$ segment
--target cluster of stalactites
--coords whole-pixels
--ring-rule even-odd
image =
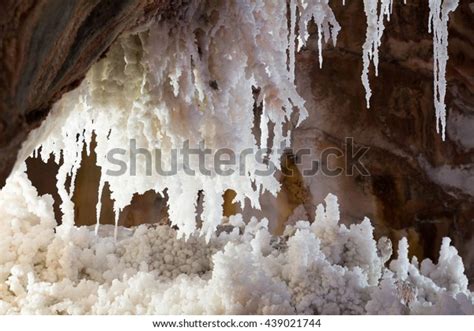
[[[295,52],[305,44],[309,36],[307,25],[313,18],[317,25],[321,52],[323,40],[335,42],[339,27],[327,1],[292,1],[290,8],[291,24],[287,24],[288,12],[285,0],[273,1],[256,0],[252,1],[220,2],[203,0],[191,2],[184,7],[179,19],[159,19],[145,31],[120,37],[110,49],[106,57],[93,66],[79,89],[64,96],[56,106],[42,131],[49,132],[39,151],[45,160],[52,153],[58,163],[62,159],[62,165],[58,175],[58,187],[62,201],[63,223],[74,225],[72,195],[75,187],[64,188],[69,175],[73,181],[81,162],[82,143],[89,145],[94,132],[96,144],[97,163],[102,170],[99,188],[99,198],[106,182],[110,188],[117,220],[121,210],[129,204],[134,194],[152,190],[163,192],[167,190],[170,220],[186,237],[195,230],[197,217],[203,219],[202,232],[209,238],[219,223],[222,215],[222,193],[231,188],[237,193],[234,202],[260,209],[259,198],[266,190],[275,196],[281,187],[274,176],[255,176],[256,171],[269,166],[248,158],[244,160],[246,173],[242,176],[241,167],[231,176],[219,177],[210,161],[204,166],[211,171],[211,176],[198,173],[192,176],[185,174],[184,164],[178,164],[176,176],[161,176],[153,171],[150,175],[143,159],[138,160],[134,174],[126,173],[120,176],[109,175],[107,152],[114,148],[129,146],[132,139],[138,147],[152,151],[161,150],[161,164],[172,165],[172,150],[182,148],[187,141],[192,148],[202,142],[210,149],[229,148],[237,154],[246,149],[269,149],[268,155],[272,165],[279,169],[278,148],[290,146],[290,118],[297,118],[299,124],[307,117],[304,101],[297,91],[295,84]],[[253,110],[255,102],[260,103],[263,109],[259,120],[255,122]],[[201,214],[197,215],[196,198],[200,192],[204,195]],[[100,198],[97,207],[97,223],[99,221],[101,205]],[[259,137],[255,135],[254,124],[259,123]],[[256,101],[254,93],[256,87],[259,91]],[[127,150],[124,156],[125,161],[130,155]]]
[[[445,103],[446,87],[446,68],[448,57],[448,28],[449,14],[456,9],[459,3],[459,0],[429,0],[430,14],[428,27],[430,32],[433,33],[433,72],[434,78],[433,82],[434,90],[434,101],[436,116],[436,124],[437,132],[442,134],[442,140],[445,140],[446,122],[446,107]]]
[[[139,162],[135,175],[111,176],[105,171],[108,167],[107,152],[112,148],[127,146],[133,138],[141,148],[160,149],[163,164],[171,164],[170,150],[183,146],[184,141],[197,146],[203,140],[210,149],[229,148],[236,152],[249,148],[254,150],[270,148],[269,159],[278,168],[277,147],[289,146],[291,133],[289,122],[294,110],[298,110],[298,126],[308,115],[295,84],[295,55],[309,40],[308,24],[312,19],[317,27],[319,62],[322,66],[323,42],[332,41],[335,45],[340,26],[327,0],[290,0],[288,7],[286,0],[221,1],[192,1],[185,6],[179,20],[162,19],[149,26],[148,30],[119,38],[109,51],[107,57],[93,66],[80,88],[64,96],[54,108],[42,129],[31,135],[30,144],[42,142],[40,153],[46,160],[52,153],[61,165],[58,175],[58,188],[62,201],[63,223],[75,224],[72,199],[74,179],[81,162],[82,144],[89,146],[94,131],[96,143],[97,164],[102,168],[97,209],[97,223],[100,215],[100,199],[105,183],[110,185],[116,215],[129,204],[134,194],[152,190],[168,193],[170,221],[187,237],[196,227],[196,196],[203,191],[202,231],[209,237],[219,224],[222,213],[222,193],[231,188],[237,193],[234,202],[243,205],[247,202],[254,208],[260,208],[259,199],[264,190],[276,195],[280,187],[274,176],[255,176],[255,171],[263,166],[255,161],[247,160],[245,177],[238,173],[221,179],[217,174],[189,176],[179,173],[174,177],[148,176],[146,166]],[[444,100],[446,86],[445,75],[447,56],[447,25],[449,13],[457,7],[458,0],[430,0],[432,29],[434,37],[435,100],[437,123],[441,124],[443,136],[446,119]],[[384,30],[384,22],[389,19],[393,0],[363,0],[367,19],[367,37],[363,47],[363,64],[362,81],[367,93],[367,106],[371,95],[368,77],[369,64],[373,63],[377,74],[379,48]],[[253,108],[257,101],[263,108],[259,121],[254,121]],[[254,124],[259,122],[260,137],[255,136]],[[68,176],[72,177],[69,191],[65,187]],[[255,101],[255,87],[260,91]]]
[[[429,32],[433,34],[433,71],[434,101],[437,133],[441,133],[443,141],[445,140],[446,120],[446,107],[445,103],[446,87],[446,66],[448,58],[448,28],[449,14],[457,8],[459,0],[429,0],[429,5],[430,13],[428,27]],[[392,12],[393,0],[364,0],[364,8],[367,19],[367,24],[366,39],[363,46],[363,69],[361,77],[366,93],[366,100],[367,108],[370,108],[370,100],[372,94],[368,76],[370,63],[373,63],[375,70],[375,76],[378,76],[379,52],[381,41],[385,27],[384,22],[390,20],[390,16]]]

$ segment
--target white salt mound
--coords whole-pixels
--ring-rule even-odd
[[[188,240],[178,239],[176,231],[167,226],[152,227],[143,225],[132,229],[119,228],[117,243],[113,237],[113,228],[102,227],[97,237],[93,228],[65,225],[57,226],[54,220],[51,196],[38,196],[25,174],[20,173],[8,179],[7,184],[0,192],[0,314],[51,314],[294,314],[474,314],[474,295],[469,291],[462,261],[448,239],[443,240],[438,265],[427,259],[419,263],[414,259],[408,260],[406,238],[400,241],[397,259],[392,261],[389,267],[384,266],[391,253],[391,242],[384,237],[377,243],[373,238],[373,229],[369,220],[348,227],[338,224],[339,213],[336,196],[328,195],[325,205],[318,206],[317,217],[312,224],[302,220],[286,230],[287,237],[272,237],[267,230],[268,221],[252,219],[246,226],[232,219],[231,231],[213,235],[208,244],[203,237],[193,233]]]

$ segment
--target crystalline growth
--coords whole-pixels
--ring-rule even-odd
[[[228,230],[212,235],[208,242],[196,231],[185,241],[169,226],[141,226],[129,229],[121,227],[115,241],[113,226],[102,226],[97,237],[93,227],[71,227],[67,224],[56,225],[51,196],[39,196],[25,174],[17,173],[8,180],[0,195],[0,247],[3,252],[0,256],[0,314],[272,314],[394,314],[473,313],[474,296],[468,289],[461,258],[448,239],[443,241],[438,262],[409,260],[407,239],[400,241],[397,260],[392,261],[389,269],[385,265],[390,249],[385,238],[377,244],[373,237],[373,228],[368,219],[348,227],[338,224],[339,210],[336,196],[328,195],[325,205],[318,206],[318,216],[312,224],[302,219],[286,230],[287,236],[272,236],[268,230],[268,221],[254,218],[247,224],[243,224],[241,215],[231,217],[226,225]]]
[[[433,32],[433,71],[434,79],[433,83],[434,87],[434,101],[436,117],[436,124],[437,132],[442,134],[442,140],[445,140],[446,122],[446,107],[445,103],[446,87],[446,67],[449,56],[448,55],[448,28],[449,14],[455,10],[459,4],[459,0],[429,0],[430,13],[428,26],[429,32]]]
[[[363,45],[363,52],[362,56],[363,64],[363,69],[361,77],[363,86],[364,86],[366,93],[366,104],[368,109],[370,106],[370,99],[372,94],[368,76],[370,63],[372,62],[375,68],[375,75],[378,76],[379,52],[379,48],[381,44],[381,40],[385,28],[384,21],[386,18],[389,22],[392,9],[392,0],[364,0],[364,9],[367,19],[366,39]]]
[[[64,187],[67,176],[75,177],[80,161],[83,141],[88,145],[94,132],[96,143],[97,164],[102,168],[99,190],[100,197],[105,183],[109,184],[116,214],[129,204],[134,194],[152,190],[161,193],[167,189],[170,221],[186,236],[195,230],[196,210],[195,202],[199,191],[203,192],[202,231],[209,237],[219,224],[222,213],[222,194],[229,188],[237,193],[234,202],[260,208],[259,195],[267,191],[275,195],[279,189],[279,182],[273,176],[255,176],[256,170],[266,170],[267,166],[250,157],[244,159],[243,166],[224,178],[218,175],[211,158],[205,158],[205,166],[192,159],[187,166],[179,160],[175,177],[162,175],[150,168],[144,155],[138,154],[133,170],[119,176],[111,175],[107,152],[118,147],[129,147],[133,141],[139,149],[153,152],[160,149],[162,164],[172,165],[172,150],[181,149],[186,143],[193,149],[203,143],[203,147],[215,151],[223,148],[232,150],[236,155],[251,148],[253,156],[259,149],[274,148],[268,153],[277,169],[280,165],[276,149],[290,145],[290,131],[283,128],[297,110],[299,123],[307,117],[304,101],[298,93],[288,66],[289,31],[285,1],[259,1],[243,2],[194,1],[187,4],[179,19],[162,18],[150,25],[146,31],[121,36],[108,52],[106,57],[93,66],[78,91],[66,94],[55,106],[41,131],[47,132],[41,141],[33,138],[43,158],[47,159],[53,153],[57,162],[62,156],[63,162],[58,177],[58,188],[62,201],[62,211],[68,224],[73,224],[73,205],[70,198],[74,191],[74,186],[68,192]],[[253,91],[259,87],[258,101],[263,107],[260,123],[262,144],[258,145],[253,131],[254,123],[253,109],[255,101]],[[321,5],[312,8],[323,29],[327,25],[322,17],[328,7],[322,0]],[[293,35],[297,17],[294,9],[292,15]],[[130,151],[125,151],[124,160],[133,159]],[[209,174],[200,173],[201,166],[209,170]],[[96,212],[99,216],[101,207],[99,200]],[[294,55],[290,66],[294,74]],[[194,175],[185,171],[189,168],[193,169]]]
[[[305,45],[309,37],[308,26],[309,21],[313,18],[318,30],[318,45],[319,61],[320,67],[322,67],[323,59],[322,55],[323,41],[327,42],[332,39],[333,44],[336,45],[337,36],[341,28],[335,17],[333,12],[329,5],[329,0],[298,0],[297,5],[299,16],[298,50]]]

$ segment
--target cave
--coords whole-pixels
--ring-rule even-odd
[[[0,3],[0,249],[0,314],[374,314],[474,314],[474,107],[474,3],[460,0],[409,1],[245,0],[234,1],[136,0],[107,1],[9,0]]]

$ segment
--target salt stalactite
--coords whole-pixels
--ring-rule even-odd
[[[367,19],[366,39],[363,45],[363,52],[362,56],[363,62],[363,69],[361,77],[362,83],[366,92],[366,104],[367,108],[370,108],[370,99],[372,94],[368,75],[370,63],[372,62],[375,68],[375,75],[378,76],[379,52],[379,48],[381,44],[381,40],[385,27],[384,22],[386,18],[389,22],[392,9],[392,0],[364,0],[364,8]]]
[[[438,133],[441,133],[443,141],[445,140],[446,120],[446,107],[445,103],[446,87],[446,65],[449,57],[448,54],[448,28],[449,14],[456,9],[459,3],[459,0],[429,0],[430,15],[428,25],[429,32],[433,34],[433,54],[434,96],[434,101],[436,117],[436,128]]]
[[[96,232],[99,231],[100,199],[105,183],[109,185],[117,219],[121,210],[129,204],[134,194],[152,190],[168,193],[170,221],[179,228],[181,234],[188,236],[195,230],[196,208],[193,202],[200,191],[204,193],[202,232],[209,238],[219,223],[222,212],[222,195],[228,188],[237,192],[234,202],[260,208],[259,197],[266,191],[277,195],[280,185],[274,176],[257,176],[254,172],[267,170],[268,166],[252,158],[239,160],[246,169],[242,176],[240,169],[228,176],[223,177],[217,174],[212,160],[204,159],[209,175],[196,172],[193,176],[186,172],[187,168],[199,170],[199,160],[190,160],[189,166],[178,160],[176,176],[168,176],[157,173],[155,163],[150,168],[148,156],[140,151],[161,152],[161,165],[171,166],[173,149],[181,149],[187,142],[192,149],[204,142],[203,148],[216,149],[229,148],[237,154],[246,149],[252,149],[254,156],[258,149],[253,131],[254,88],[261,90],[258,98],[263,107],[261,125],[261,148],[270,147],[269,157],[277,170],[280,165],[276,149],[289,146],[291,132],[283,129],[295,110],[300,124],[307,116],[304,101],[296,90],[294,73],[296,41],[301,48],[308,38],[307,25],[313,18],[318,28],[320,57],[322,49],[322,41],[335,40],[340,28],[326,0],[309,1],[297,0],[290,3],[290,14],[285,0],[273,1],[256,0],[231,2],[191,1],[183,10],[180,18],[160,19],[144,31],[121,37],[110,49],[106,57],[93,66],[81,86],[80,93],[68,93],[57,103],[47,121],[46,127],[52,126],[58,117],[63,119],[63,128],[48,137],[40,150],[41,156],[62,155],[65,164],[61,167],[58,185],[63,203],[63,213],[72,219],[73,204],[64,186],[68,175],[74,177],[79,165],[83,142],[90,148],[91,135],[95,133],[97,164],[101,169]],[[130,166],[119,176],[112,174],[108,151],[116,148],[126,148],[119,158]],[[136,156],[131,150],[132,140],[136,147]]]
[[[331,40],[335,46],[338,34],[341,28],[335,17],[333,12],[329,5],[329,0],[298,0],[298,4],[297,6],[299,13],[298,46],[298,50],[305,46],[309,36],[308,27],[308,23],[313,19],[317,27],[318,39],[318,50],[320,67],[322,67],[323,59],[322,53],[323,43]]]

